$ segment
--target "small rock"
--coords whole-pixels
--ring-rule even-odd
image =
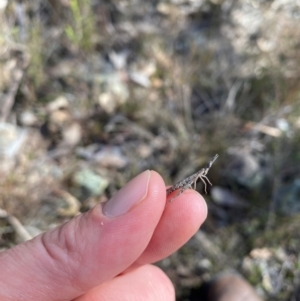
[[[278,128],[283,132],[288,132],[290,130],[290,126],[287,120],[282,118],[280,118],[276,120],[276,122],[277,128]]]
[[[20,123],[25,126],[33,126],[38,124],[38,119],[35,114],[31,111],[25,111],[21,113],[20,118]]]
[[[140,144],[137,148],[137,152],[140,157],[144,159],[149,157],[152,153],[153,152],[151,147],[149,145],[145,144]]]
[[[260,186],[266,178],[268,171],[265,167],[260,164],[260,157],[256,156],[249,152],[242,152],[233,150],[231,154],[232,156],[231,160],[226,169],[226,173],[228,177],[232,179],[238,183],[248,188],[256,188]]]
[[[73,122],[68,126],[64,128],[62,132],[63,140],[62,142],[70,146],[74,146],[78,144],[81,140],[82,135],[81,134],[81,127],[79,123],[75,122]]]
[[[249,206],[246,202],[237,196],[229,190],[218,186],[214,186],[211,190],[211,196],[214,202],[219,205],[223,206],[239,208],[244,208]]]
[[[94,154],[94,160],[99,163],[103,166],[106,167],[123,168],[128,164],[128,160],[121,152],[121,151],[119,147],[105,147],[98,152]]]
[[[69,107],[69,103],[66,97],[64,96],[59,96],[54,100],[49,103],[46,108],[48,112],[53,112],[62,109],[67,109]]]
[[[255,259],[262,259],[266,260],[270,259],[273,255],[273,251],[268,248],[255,248],[257,249],[253,249],[250,253],[250,256]]]
[[[99,195],[103,194],[103,193],[108,186],[109,182],[107,179],[97,174],[93,171],[89,169],[83,169],[74,174],[73,180],[75,184],[79,185],[89,190],[92,195]]]
[[[106,93],[101,93],[98,97],[98,102],[100,106],[106,113],[110,114],[114,113],[118,103],[117,102],[116,98],[114,97],[113,96],[111,93],[105,92]]]
[[[213,265],[211,261],[207,258],[203,258],[205,259],[201,259],[198,263],[197,261],[197,268],[199,268],[199,269],[208,271],[212,269]]]
[[[103,86],[103,93],[108,93],[112,95],[116,100],[117,104],[121,104],[125,103],[129,96],[129,92],[127,84],[124,83],[123,75],[125,75],[121,72],[115,72],[115,73],[103,75],[96,77],[95,80],[97,82],[102,86]]]
[[[0,0],[0,10],[4,10],[6,7],[8,3],[8,0]]]
[[[27,131],[16,126],[12,124],[6,123],[0,123],[0,157],[8,157],[10,158],[16,156],[26,139],[27,135]]]
[[[123,168],[128,164],[128,160],[122,153],[119,147],[115,146],[103,146],[95,144],[93,144],[83,148],[77,148],[76,153],[80,156],[86,159],[97,162],[98,163],[105,167]]]
[[[135,83],[145,88],[149,88],[151,86],[151,82],[148,77],[144,74],[140,72],[130,72],[129,74],[129,78]]]
[[[129,52],[127,51],[120,52],[118,53],[114,51],[111,51],[109,54],[109,58],[112,63],[116,69],[121,69],[127,66],[127,60]]]

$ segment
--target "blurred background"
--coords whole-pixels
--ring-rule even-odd
[[[56,226],[108,199],[129,180],[145,169],[157,170],[169,185],[199,170],[217,153],[221,155],[208,174],[213,185],[204,196],[208,203],[209,215],[201,230],[179,251],[158,264],[171,278],[176,288],[178,300],[199,300],[199,286],[221,271],[234,270],[242,274],[265,300],[298,300],[297,293],[300,283],[300,164],[299,144],[300,138],[300,5],[298,0],[172,0],[166,1],[118,0],[114,1],[78,0],[40,0],[30,1],[0,0],[0,251],[5,250],[40,233]],[[196,190],[203,192],[201,181]]]

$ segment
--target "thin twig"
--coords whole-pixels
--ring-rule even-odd
[[[10,113],[12,108],[15,101],[15,97],[20,83],[23,76],[23,71],[18,69],[14,71],[14,78],[9,90],[7,94],[3,97],[2,104],[1,114],[0,118],[0,122],[4,122],[8,120],[7,119]]]
[[[5,218],[7,221],[11,226],[16,233],[24,242],[28,240],[32,239],[32,236],[27,230],[16,217],[7,213],[8,212],[0,208],[0,218]]]
[[[0,102],[1,103],[0,116],[0,122],[6,122],[8,118],[14,104],[16,95],[21,82],[24,74],[24,71],[27,67],[30,61],[29,56],[24,53],[22,61],[17,64],[18,66],[13,72],[12,81],[11,85],[7,93]]]

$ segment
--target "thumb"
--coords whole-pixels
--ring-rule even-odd
[[[0,300],[70,300],[86,292],[92,288],[118,275],[132,264],[143,252],[147,246],[158,223],[164,209],[166,197],[165,186],[162,178],[155,172],[146,171],[132,180],[106,203],[103,208],[99,204],[88,212],[77,217],[60,227],[45,233],[24,244],[19,245],[7,251],[0,254]]]

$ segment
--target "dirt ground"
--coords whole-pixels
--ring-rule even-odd
[[[204,196],[208,203],[209,215],[204,225],[184,247],[158,264],[170,277],[176,288],[178,300],[192,300],[201,284],[223,271],[234,270],[242,274],[265,300],[297,300],[300,282],[299,232],[300,220],[300,83],[300,32],[299,25],[300,7],[297,1],[281,0],[245,1],[241,0],[97,1],[82,0],[14,1],[0,0],[0,252],[5,250],[38,234],[54,227],[91,208],[99,202],[104,202],[133,177],[145,169],[157,170],[169,185],[198,171],[216,154],[220,156],[208,174],[213,185]],[[196,190],[203,192],[201,180]]]

